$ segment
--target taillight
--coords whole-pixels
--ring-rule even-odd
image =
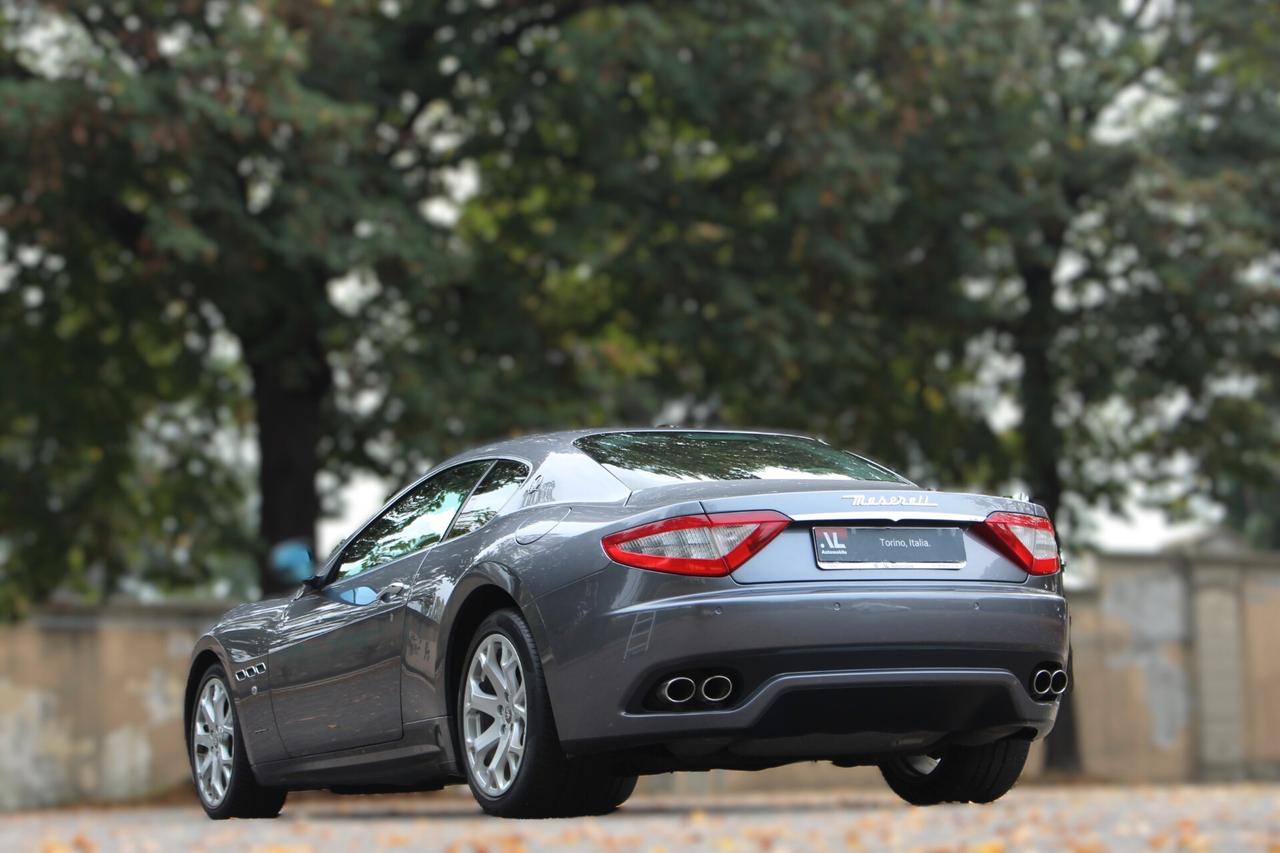
[[[631,567],[678,574],[701,576],[724,576],[732,572],[765,546],[786,527],[790,520],[787,516],[771,511],[748,511],[681,516],[658,521],[608,535],[602,539],[602,545],[609,558],[618,563]]]
[[[975,531],[981,534],[995,547],[1010,558],[1030,575],[1050,575],[1060,570],[1058,546],[1054,529],[1049,519],[1037,516],[1008,512],[997,512],[988,516],[985,521],[975,526]]]

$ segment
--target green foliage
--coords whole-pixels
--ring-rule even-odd
[[[1220,210],[1216,246],[1243,247],[1254,256],[1246,276],[1253,298],[1228,344],[1240,353],[1241,368],[1232,375],[1219,379],[1185,416],[1186,445],[1197,448],[1188,490],[1213,495],[1227,510],[1227,521],[1259,548],[1280,549],[1280,512],[1276,511],[1280,476],[1280,317],[1280,169],[1280,142],[1274,130],[1280,123],[1280,98],[1273,83],[1280,72],[1280,56],[1274,48],[1280,32],[1280,10],[1274,3],[1247,3],[1216,10],[1216,22],[1222,33],[1213,64],[1189,68],[1184,79],[1187,96],[1170,123],[1170,155],[1207,195],[1228,187],[1238,203]],[[1223,293],[1210,291],[1203,299],[1223,299]]]
[[[537,303],[589,385],[616,412],[677,412],[677,419],[780,425],[815,430],[931,479],[993,487],[1018,481],[1049,506],[1126,502],[1135,481],[1163,491],[1224,470],[1204,463],[1222,442],[1204,428],[1246,429],[1207,410],[1231,405],[1228,378],[1256,371],[1259,341],[1274,340],[1274,317],[1259,312],[1275,290],[1248,286],[1242,273],[1273,245],[1249,226],[1251,200],[1235,168],[1187,147],[1174,119],[1197,74],[1265,7],[1241,7],[1222,15],[1215,4],[1133,5],[1078,1],[1035,9],[1008,3],[801,4],[686,3],[679,15],[633,6],[583,16],[546,50],[508,57],[517,66],[510,90],[494,89],[508,144],[480,158],[483,182],[462,223],[486,275],[538,282]],[[1021,418],[991,418],[1002,401]],[[1168,104],[1143,116],[1134,105]]]
[[[509,146],[479,158],[483,184],[461,225],[476,244],[477,269],[495,278],[537,281],[535,305],[604,409],[641,421],[669,411],[671,418],[809,428],[917,469],[957,479],[969,472],[961,447],[994,442],[977,406],[947,397],[969,368],[962,361],[967,330],[952,325],[935,289],[958,272],[953,255],[921,251],[933,229],[931,199],[911,195],[911,155],[902,138],[902,111],[929,95],[894,64],[918,36],[908,24],[915,10],[865,6],[694,3],[678,15],[631,7],[584,15],[548,49],[510,57],[517,70],[510,90],[494,89],[503,125],[511,129]]]
[[[126,575],[173,587],[229,576],[245,584],[269,542],[314,533],[317,471],[331,485],[360,469],[402,480],[451,449],[515,431],[620,421],[767,425],[815,431],[927,481],[995,489],[1025,487],[1054,510],[1125,500],[1132,482],[1146,482],[1175,510],[1206,494],[1228,503],[1240,525],[1274,530],[1266,488],[1275,481],[1277,172],[1276,9],[1269,3],[967,3],[591,2],[258,3],[145,0],[92,4],[0,2],[0,235],[0,611],[11,614],[62,585],[107,593]]]
[[[152,566],[166,579],[191,583],[215,573],[225,554],[262,554],[246,515],[253,481],[244,446],[258,437],[261,536],[312,535],[317,509],[314,480],[319,460],[340,473],[346,464],[370,466],[379,413],[336,409],[330,390],[335,378],[352,400],[378,362],[384,335],[422,334],[427,362],[448,359],[444,327],[463,256],[447,246],[447,232],[422,218],[418,206],[440,188],[429,145],[412,128],[431,86],[404,87],[405,74],[419,75],[419,40],[369,4],[136,3],[93,6],[53,3],[4,6],[0,92],[0,222],[9,269],[0,303],[5,350],[3,451],[6,534],[4,610],[11,612],[71,576],[108,591],[121,573]],[[357,312],[344,312],[333,300],[334,280],[357,274],[377,281],[379,295]],[[408,311],[435,316],[417,328],[404,326]]]

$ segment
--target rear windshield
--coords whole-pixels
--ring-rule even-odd
[[[808,438],[793,436],[727,432],[657,431],[598,434],[577,439],[575,445],[633,490],[684,482],[755,479],[847,479],[909,483],[891,471],[868,460]]]

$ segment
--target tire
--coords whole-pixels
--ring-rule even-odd
[[[454,705],[458,762],[479,805],[487,814],[509,818],[548,818],[607,814],[621,805],[633,793],[637,777],[612,775],[596,765],[566,757],[561,747],[552,712],[543,671],[532,635],[522,616],[512,608],[492,612],[475,631],[464,657]],[[518,667],[507,657],[514,651]],[[520,699],[524,699],[522,721]],[[484,658],[477,657],[483,647]]]
[[[287,795],[287,790],[259,786],[247,757],[241,730],[228,686],[229,682],[223,668],[215,663],[202,676],[190,710],[188,737],[188,750],[197,796],[207,815],[216,820],[231,818],[275,818],[281,810]],[[215,764],[210,768],[208,755],[215,755]],[[212,710],[214,726],[209,725],[209,709]],[[212,774],[217,774],[218,782],[226,781],[220,788]],[[202,708],[207,699],[209,708]],[[218,731],[229,732],[227,736]]]
[[[1005,739],[980,746],[951,746],[926,756],[897,756],[880,763],[881,774],[891,789],[906,802],[920,806],[951,802],[991,803],[1007,793],[1015,784],[1023,768],[1031,742],[1024,739]]]

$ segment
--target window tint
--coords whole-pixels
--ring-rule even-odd
[[[754,479],[853,479],[904,483],[908,482],[891,471],[865,459],[806,437],[727,432],[656,431],[594,435],[578,439],[574,444],[633,490],[654,486],[685,482]]]
[[[343,551],[337,573],[338,579],[351,577],[426,547],[440,540],[460,506],[489,465],[487,460],[455,466],[429,479],[405,495],[354,539]]]
[[[530,470],[524,464],[508,460],[497,460],[460,512],[449,535],[450,539],[474,531],[488,522],[511,498],[528,476]]]

